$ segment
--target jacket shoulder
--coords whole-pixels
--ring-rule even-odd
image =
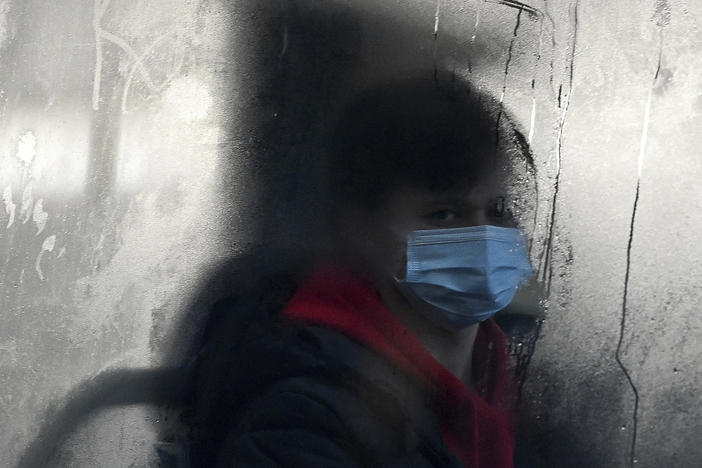
[[[364,466],[357,443],[344,418],[330,396],[339,392],[319,384],[317,379],[291,378],[276,383],[261,396],[250,402],[232,430],[226,436],[219,452],[217,466],[279,466],[283,467],[314,466],[347,467]]]
[[[247,402],[241,414],[230,428],[221,449],[220,466],[248,464],[255,466],[331,466],[458,466],[441,439],[438,418],[415,383],[384,358],[339,332],[316,326],[289,327],[283,334],[277,333],[277,346],[270,343],[261,347],[275,347],[279,351],[258,362],[269,369],[259,371],[271,376]]]

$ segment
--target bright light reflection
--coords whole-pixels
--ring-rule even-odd
[[[48,110],[41,108],[27,108],[14,111],[9,123],[0,134],[3,152],[0,158],[0,189],[11,187],[16,197],[30,184],[35,195],[75,196],[82,192],[85,181],[89,151],[89,134],[90,128],[89,111],[81,107],[62,106],[58,105]]]

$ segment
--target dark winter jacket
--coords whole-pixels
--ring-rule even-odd
[[[492,320],[481,325],[474,353],[474,367],[478,390],[469,389],[432,358],[387,309],[368,285],[340,271],[328,270],[316,275],[301,287],[282,311],[274,305],[288,297],[286,289],[265,297],[251,297],[248,303],[225,301],[217,306],[213,328],[208,333],[208,345],[203,348],[193,405],[196,431],[191,460],[192,466],[253,467],[512,467],[513,443],[510,415],[504,408],[505,354],[502,334]]]

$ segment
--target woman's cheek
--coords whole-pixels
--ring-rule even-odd
[[[406,266],[407,260],[406,251],[406,247],[405,243],[395,242],[392,249],[393,253],[390,263],[391,273],[394,278],[404,279],[406,274]]]

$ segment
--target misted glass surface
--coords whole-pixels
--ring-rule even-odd
[[[515,466],[696,467],[702,457],[700,316],[702,247],[698,230],[702,213],[702,163],[699,156],[702,116],[701,4],[683,0],[565,2],[494,0],[362,1],[356,0],[255,2],[243,1],[0,0],[0,379],[0,466],[198,466],[191,455],[186,395],[195,375],[215,303],[230,296],[268,309],[289,299],[290,285],[336,248],[340,239],[352,239],[380,273],[408,275],[407,263],[380,230],[343,228],[363,225],[409,231],[490,225],[521,230],[533,275],[496,319],[506,335],[517,410]],[[419,78],[431,89],[461,90],[485,116],[479,146],[494,152],[490,170],[471,166],[469,174],[476,191],[447,191],[459,205],[435,201],[418,182],[400,184],[390,200],[372,199],[360,181],[400,171],[382,162],[347,166],[329,156],[330,136],[344,103],[372,90]],[[349,196],[371,198],[375,222],[346,209]],[[392,218],[428,206],[423,219]],[[235,342],[235,329],[218,343]]]

